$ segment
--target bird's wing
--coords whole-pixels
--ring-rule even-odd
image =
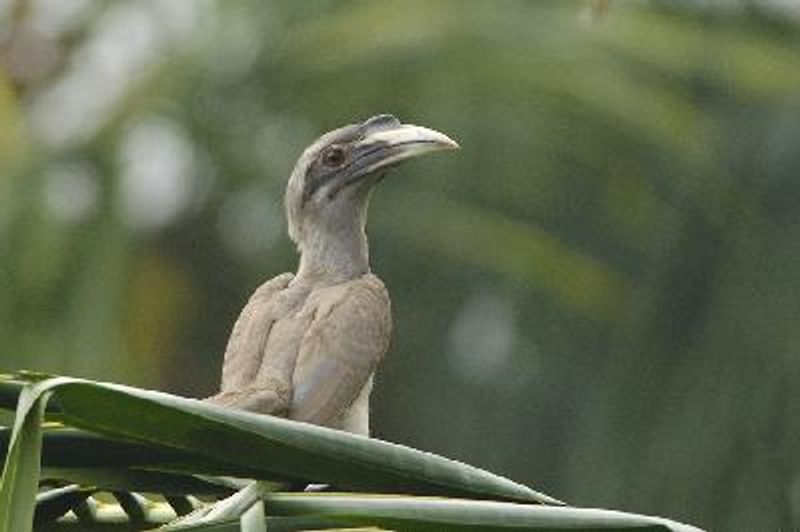
[[[225,393],[243,389],[255,379],[260,366],[265,344],[275,317],[270,302],[274,295],[285,288],[294,276],[289,273],[284,273],[268,281],[260,286],[251,297],[242,311],[233,328],[225,353],[222,374],[221,392]]]
[[[370,378],[388,347],[391,329],[390,300],[382,282],[376,277],[370,274],[359,279],[331,289],[326,293],[321,294],[315,318],[303,339],[292,379],[292,397],[288,418],[323,425],[334,425],[355,400]]]

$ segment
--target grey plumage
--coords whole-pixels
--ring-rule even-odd
[[[379,115],[359,124],[346,126],[322,136],[301,155],[289,181],[285,199],[290,235],[297,245],[301,259],[296,274],[284,273],[264,283],[254,293],[236,321],[225,354],[220,392],[206,400],[213,403],[338,428],[367,435],[369,431],[368,403],[374,373],[389,344],[391,329],[390,298],[381,280],[370,272],[365,227],[369,192],[389,168],[406,159],[427,152],[458,147],[454,142],[442,134],[422,127],[401,124],[392,115]]]

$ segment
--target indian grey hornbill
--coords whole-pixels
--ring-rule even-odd
[[[370,193],[389,168],[407,159],[438,150],[454,149],[459,146],[444,134],[420,126],[401,124],[394,116],[385,114],[326,133],[302,153],[288,182],[285,199],[289,233],[301,254],[296,274],[284,273],[266,282],[256,290],[236,321],[225,353],[220,392],[205,400],[221,405],[298,420],[368,435],[369,429],[368,405],[374,371],[389,346],[391,325],[390,298],[381,280],[370,271],[365,227]]]

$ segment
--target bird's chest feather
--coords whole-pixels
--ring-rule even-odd
[[[285,298],[280,294],[274,303],[273,320],[264,348],[263,357],[263,363],[271,374],[282,377],[286,382],[291,382],[291,378],[304,335],[309,328],[314,318],[314,310],[306,293],[305,297]]]
[[[303,341],[317,316],[328,312],[332,303],[339,299],[339,294],[335,287],[328,287],[307,292],[288,289],[278,295],[273,302],[273,313],[274,319],[264,349],[264,363],[272,374],[284,378],[287,382],[291,382],[294,371]]]

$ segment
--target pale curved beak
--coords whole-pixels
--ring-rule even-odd
[[[379,129],[369,133],[354,145],[354,169],[356,173],[362,175],[367,174],[396,165],[402,161],[428,153],[439,151],[459,149],[459,145],[445,134],[425,127],[408,124],[399,124],[394,127]]]

